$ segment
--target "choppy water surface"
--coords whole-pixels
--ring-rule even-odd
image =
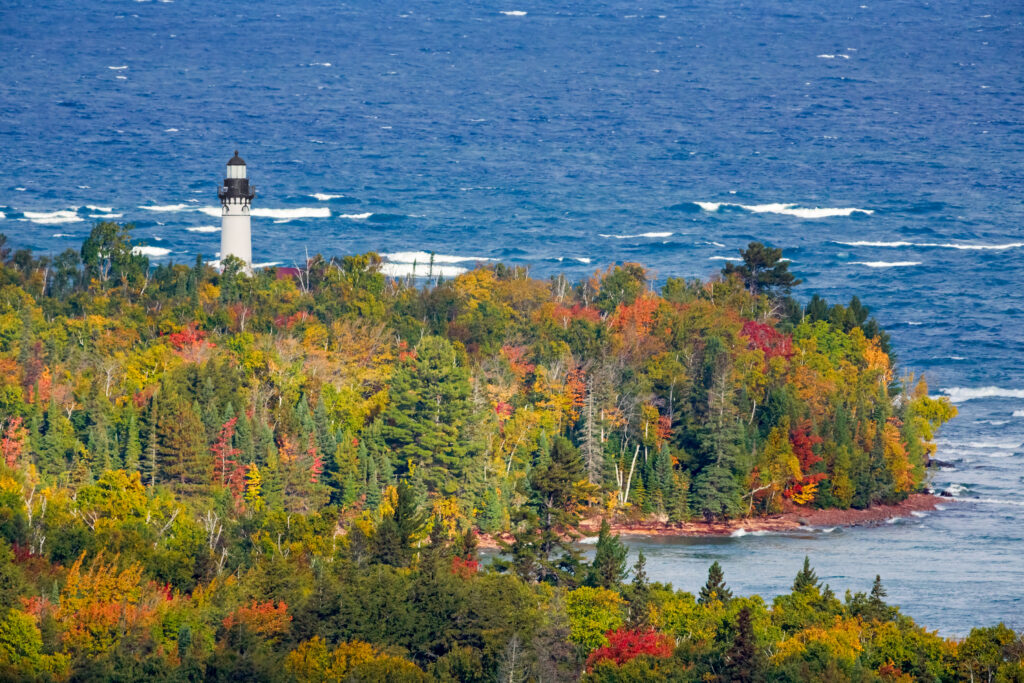
[[[771,594],[787,587],[806,553],[835,590],[867,589],[875,573],[882,573],[894,602],[933,628],[952,634],[1002,619],[1024,628],[1024,301],[1022,15],[1020,4],[994,2],[704,2],[417,2],[216,3],[191,1],[11,2],[0,6],[0,228],[18,245],[53,252],[76,246],[97,217],[135,222],[152,258],[191,261],[198,252],[213,258],[220,242],[215,189],[233,149],[240,149],[260,193],[254,215],[256,261],[292,263],[307,249],[332,254],[374,250],[391,255],[391,273],[406,272],[430,250],[449,274],[484,258],[531,264],[535,273],[583,276],[614,261],[639,260],[663,277],[709,275],[752,238],[783,247],[810,291],[841,300],[858,293],[891,331],[904,369],[922,372],[957,401],[962,415],[942,432],[939,457],[956,465],[935,475],[935,487],[968,502],[878,528],[698,541],[642,542],[653,577],[693,589],[716,558],[735,589]]]

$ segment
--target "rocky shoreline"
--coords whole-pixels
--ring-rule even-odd
[[[934,511],[938,505],[946,505],[955,503],[949,498],[929,493],[918,493],[895,505],[879,505],[864,509],[796,509],[776,515],[707,523],[699,521],[673,524],[660,520],[626,521],[616,521],[611,524],[612,532],[623,536],[708,537],[728,536],[738,532],[786,532],[808,527],[851,527],[880,525],[893,518],[910,517],[913,512]],[[589,536],[597,535],[601,522],[601,518],[592,518],[581,521],[580,531]],[[481,535],[479,539],[481,547],[498,548],[497,538]],[[503,540],[511,541],[510,537]]]

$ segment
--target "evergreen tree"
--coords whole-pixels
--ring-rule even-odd
[[[590,567],[587,578],[587,585],[612,589],[619,587],[626,574],[626,567],[627,549],[617,534],[613,535],[607,520],[603,519],[600,529],[593,562]]]
[[[414,551],[413,541],[425,526],[426,517],[418,510],[413,489],[403,480],[396,488],[394,508],[389,515],[385,517],[378,526],[374,541],[373,559],[377,562],[398,567],[406,567],[411,563]]]
[[[484,492],[483,506],[478,518],[478,523],[480,530],[488,534],[492,534],[500,532],[504,526],[504,507],[501,501],[501,489],[490,487]]]
[[[213,460],[205,441],[205,428],[191,403],[180,397],[173,396],[163,402],[162,408],[157,417],[157,457],[160,476],[163,480],[172,482],[186,490],[192,491],[209,485],[213,478]]]
[[[815,573],[811,567],[809,561],[809,557],[805,556],[803,567],[796,576],[792,588],[792,592],[794,593],[812,590],[816,591],[820,590],[821,586]]]
[[[646,569],[646,558],[641,550],[633,569],[633,578],[628,593],[628,601],[629,601],[627,622],[632,630],[644,630],[649,627],[650,617],[651,592]]]
[[[765,680],[764,675],[765,661],[757,645],[752,625],[751,616],[749,608],[744,606],[737,614],[733,638],[724,658],[724,679],[734,683],[754,683]]]
[[[705,419],[698,432],[702,466],[695,478],[692,494],[693,505],[709,522],[717,518],[726,518],[739,514],[741,509],[740,462],[742,455],[742,432],[734,399],[735,390],[730,380],[731,368],[727,349],[722,339],[716,336],[709,339],[704,352],[702,391],[701,403],[704,407]]]
[[[497,560],[494,565],[500,569],[514,569],[524,580],[573,585],[580,563],[580,553],[571,542],[578,537],[579,516],[578,510],[586,484],[582,459],[566,438],[557,437],[547,457],[541,456],[528,477],[533,493],[531,503],[517,511],[513,520],[516,524],[513,543],[499,542],[504,551],[512,557],[510,561]]]
[[[150,488],[155,486],[159,474],[158,451],[158,423],[159,413],[157,396],[153,396],[148,413],[146,424],[147,431],[146,446],[141,468],[143,482]]]
[[[732,592],[726,585],[724,579],[724,573],[719,563],[716,560],[709,568],[707,581],[705,585],[701,588],[698,599],[698,604],[707,605],[715,601],[719,601],[726,605],[732,598]]]
[[[110,445],[106,428],[100,425],[92,425],[88,431],[87,450],[93,476],[98,477],[105,471],[114,469],[110,449]]]
[[[384,416],[383,436],[401,464],[417,468],[429,491],[454,492],[466,461],[467,447],[459,435],[472,411],[468,373],[463,360],[448,340],[438,337],[425,337],[417,348],[415,360],[399,365],[392,378],[390,389],[391,402]]]
[[[142,447],[137,413],[132,406],[127,411],[123,452],[122,456],[124,469],[130,473],[132,472],[139,471],[142,452]]]
[[[39,456],[39,469],[44,475],[55,476],[62,474],[72,465],[80,455],[81,445],[76,438],[73,426],[70,421],[63,413],[55,401],[51,400],[45,416],[45,423]]]
[[[788,269],[789,263],[782,258],[782,249],[772,248],[758,242],[751,242],[746,249],[739,252],[743,260],[742,266],[728,262],[721,272],[727,277],[734,274],[740,277],[746,287],[756,294],[762,293],[772,296],[787,296],[793,287],[802,283]]]

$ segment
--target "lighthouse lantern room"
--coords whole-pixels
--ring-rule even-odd
[[[246,163],[239,157],[236,149],[234,156],[228,161],[226,176],[223,185],[219,187],[218,194],[222,207],[222,221],[220,257],[222,262],[228,256],[234,256],[245,262],[247,269],[251,267],[251,242],[250,205],[256,191],[251,187],[247,178]]]

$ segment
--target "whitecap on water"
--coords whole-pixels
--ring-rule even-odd
[[[199,226],[187,227],[186,230],[190,232],[201,233],[213,233],[222,231],[220,226],[207,225],[205,226]]]
[[[705,202],[693,202],[705,211],[713,212],[717,211],[723,206],[734,206],[755,213],[771,213],[792,216],[807,219],[816,219],[834,217],[843,217],[858,213],[869,215],[873,214],[875,210],[852,207],[839,208],[819,207],[810,208],[806,207],[800,207],[794,203],[774,203],[755,205],[747,205],[727,203]]]
[[[344,197],[343,194],[316,193],[308,196],[310,196],[320,201],[329,201],[335,199]]]
[[[69,209],[50,212],[35,212],[27,211],[23,212],[24,219],[39,224],[47,225],[80,222],[84,220],[77,213],[77,209]]]
[[[501,11],[500,13],[506,16],[512,16],[519,17],[528,15],[526,11],[514,10],[508,10],[506,11]]]
[[[881,268],[904,267],[908,267],[920,265],[922,262],[910,261],[889,262],[879,261],[870,261],[868,262],[851,262],[855,265],[862,265],[871,268]]]
[[[1024,418],[1024,409],[1020,410],[1014,410],[1011,415],[1012,417],[1017,418]]]
[[[647,233],[621,235],[611,234],[599,234],[600,237],[606,238],[623,239],[646,238],[662,238],[671,236],[673,232],[645,232]]]
[[[142,245],[144,246],[139,246],[133,247],[132,252],[137,255],[142,255],[154,257],[158,257],[165,256],[171,253],[171,250],[167,248],[150,246]]]
[[[1010,389],[993,386],[986,386],[984,387],[957,387],[941,388],[940,391],[944,394],[954,403],[962,403],[970,400],[990,398],[1024,398],[1024,389]]]
[[[708,260],[733,261],[742,261],[743,259],[739,257],[725,256],[719,256],[717,255],[715,256],[708,257]]]
[[[163,205],[139,206],[138,208],[150,211],[159,212],[178,212],[187,210],[191,210],[194,208],[186,204],[173,204],[171,205]],[[217,215],[220,215],[222,209],[216,208]]]
[[[468,272],[466,268],[450,265],[435,265],[430,269],[429,264],[397,263],[389,263],[381,264],[381,273],[390,277],[404,277],[408,276],[419,277],[454,277],[463,273]]]
[[[918,518],[923,518],[928,516],[928,513],[924,511],[920,511],[914,510],[916,511],[911,511],[911,515]]]
[[[435,264],[489,261],[494,259],[485,257],[469,256],[462,256],[442,254],[433,254],[423,251],[407,251],[382,254],[383,257],[392,262],[408,263],[429,264],[432,258]]]
[[[1024,242],[1016,242],[996,244],[937,243],[929,242],[923,242],[919,243],[899,240],[901,241],[855,241],[851,242],[837,241],[835,243],[847,246],[885,248],[917,247],[918,248],[944,248],[960,250],[970,250],[974,251],[991,250],[997,251],[1004,250],[1024,248]]]
[[[345,219],[356,220],[364,220],[369,218],[374,214],[371,212],[365,212],[367,213],[353,214],[340,214],[336,217]]]

